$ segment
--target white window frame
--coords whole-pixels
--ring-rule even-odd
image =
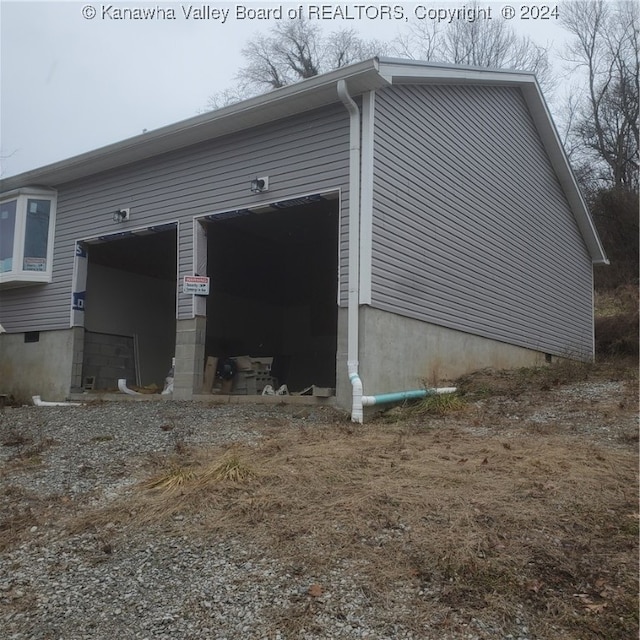
[[[0,288],[7,288],[48,283],[52,281],[53,256],[55,231],[57,192],[53,189],[35,188],[23,188],[2,194],[0,198],[0,203],[16,200],[16,215],[13,241],[12,270],[0,273]],[[46,267],[43,271],[24,270],[24,255],[27,213],[27,204],[29,199],[48,200],[50,204],[48,234],[47,238]]]

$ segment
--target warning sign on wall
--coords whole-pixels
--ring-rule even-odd
[[[197,295],[208,295],[209,293],[210,278],[201,276],[184,276],[183,285],[183,293]]]

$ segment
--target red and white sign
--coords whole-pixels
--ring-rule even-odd
[[[201,276],[184,276],[183,285],[183,293],[197,295],[209,295],[210,278]]]

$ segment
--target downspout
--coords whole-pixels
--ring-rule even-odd
[[[345,80],[339,80],[337,84],[337,93],[349,113],[350,121],[349,148],[349,238],[348,287],[348,317],[347,340],[348,345],[347,360],[348,373],[352,388],[352,405],[351,418],[353,422],[363,423],[363,408],[362,399],[363,387],[358,372],[359,362],[358,358],[359,289],[360,208],[360,154],[361,150],[360,137],[360,113],[357,105],[350,96]]]
[[[368,396],[363,396],[363,384],[359,374],[359,287],[361,188],[361,133],[360,112],[357,105],[351,97],[345,81],[340,79],[337,84],[337,93],[350,115],[349,198],[349,256],[348,279],[348,319],[347,340],[348,344],[347,363],[349,379],[352,386],[352,402],[351,421],[359,423],[363,423],[363,407],[425,397],[430,395],[456,392],[454,387],[431,389],[422,389]]]

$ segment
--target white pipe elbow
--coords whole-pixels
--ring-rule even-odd
[[[126,383],[126,379],[118,379],[118,389],[123,393],[135,396],[140,395],[142,395],[137,392],[128,388]]]
[[[352,422],[363,423],[363,385],[358,373],[358,362],[348,362],[348,369],[349,377],[352,387],[352,407],[351,418]]]

